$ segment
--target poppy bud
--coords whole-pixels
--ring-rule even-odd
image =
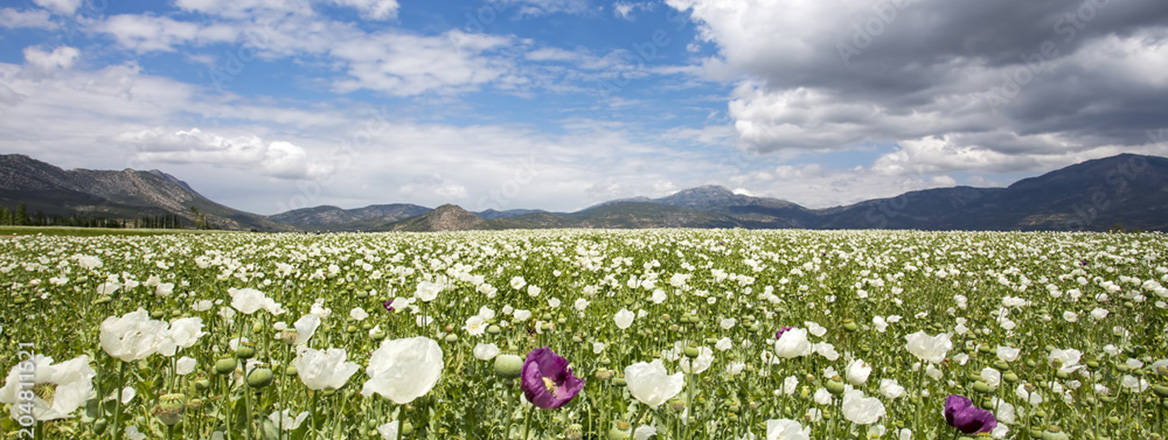
[[[186,397],[181,394],[168,394],[160,397],[159,402],[153,409],[152,413],[167,426],[173,426],[179,422],[186,407]]]
[[[227,374],[235,370],[237,363],[234,358],[225,358],[217,360],[214,366],[214,372],[217,374]]]
[[[257,389],[265,387],[271,384],[273,380],[273,374],[272,370],[265,368],[259,368],[252,371],[247,378],[247,384],[252,387]]]
[[[516,355],[512,354],[503,354],[496,356],[494,366],[496,375],[502,378],[509,379],[513,379],[519,377],[524,363],[523,359]]]
[[[844,393],[845,387],[843,383],[837,380],[832,379],[827,382],[826,389],[831,393],[838,396]]]
[[[238,347],[235,353],[236,357],[240,359],[249,359],[255,356],[256,351],[253,347],[242,345]]]

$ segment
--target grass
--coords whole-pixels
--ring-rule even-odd
[[[193,234],[220,233],[226,231],[212,230],[172,229],[133,229],[78,227],[54,226],[0,226],[0,236],[21,235],[74,236],[147,236],[179,234]]]

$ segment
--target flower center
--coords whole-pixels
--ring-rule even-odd
[[[547,377],[543,377],[542,379],[546,388],[549,393],[553,393],[557,390],[557,386],[555,382],[551,379]]]
[[[55,395],[56,388],[53,384],[49,383],[40,383],[42,384],[37,384],[33,387],[33,391],[37,397],[39,397],[46,402],[52,403]]]

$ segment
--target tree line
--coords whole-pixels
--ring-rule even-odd
[[[0,204],[0,225],[29,226],[60,226],[79,227],[171,229],[194,228],[206,229],[205,215],[199,213],[194,207],[190,208],[201,221],[192,223],[177,215],[173,214],[146,216],[141,216],[134,218],[126,218],[92,215],[48,215],[39,210],[30,214],[26,204],[21,202],[13,210]]]

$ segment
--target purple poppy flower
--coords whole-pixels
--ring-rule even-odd
[[[946,400],[944,413],[946,420],[949,424],[963,433],[970,434],[985,432],[989,432],[997,426],[997,421],[992,412],[975,407],[970,399],[959,395],[949,395]]]
[[[573,399],[583,387],[585,381],[573,375],[567,360],[561,357],[547,347],[535,349],[528,353],[521,371],[521,387],[527,399],[536,406],[543,409],[555,409],[560,407]]]
[[[783,327],[778,331],[777,331],[775,335],[775,339],[780,339],[783,334],[787,331],[791,330],[793,328],[790,326],[785,326],[787,327]]]
[[[391,312],[395,310],[395,309],[392,304],[393,304],[393,300],[385,300],[387,301],[383,301],[383,306],[386,310]]]

